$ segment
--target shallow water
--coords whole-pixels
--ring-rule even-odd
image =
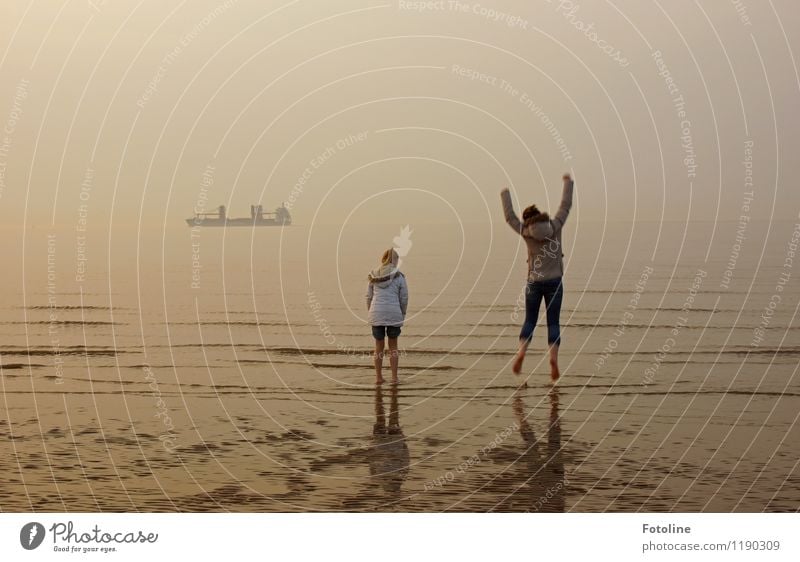
[[[71,233],[57,232],[57,261],[48,286],[45,232],[28,232],[25,267],[2,304],[2,393],[0,437],[7,444],[0,458],[0,507],[6,511],[766,511],[796,510],[800,504],[798,338],[796,278],[777,289],[793,224],[760,225],[770,245],[753,244],[740,258],[730,287],[721,287],[735,224],[568,226],[561,363],[563,378],[555,391],[550,386],[540,325],[521,380],[509,372],[522,312],[516,303],[525,273],[522,249],[502,224],[488,237],[482,225],[469,226],[462,238],[444,236],[435,225],[415,226],[415,243],[404,264],[411,292],[410,314],[401,339],[401,385],[376,390],[363,299],[366,273],[396,230],[319,232],[301,225],[285,229],[202,231],[201,284],[192,288],[192,259],[188,228],[140,237],[138,253],[98,244],[85,281],[76,282]]]

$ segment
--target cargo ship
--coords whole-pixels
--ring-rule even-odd
[[[288,209],[283,204],[272,213],[264,213],[262,205],[250,205],[250,217],[228,217],[226,213],[226,207],[222,205],[218,207],[216,212],[202,213],[196,213],[194,217],[186,219],[187,224],[191,227],[200,226],[204,227],[209,226],[227,227],[232,226],[287,226],[291,224],[291,217]]]

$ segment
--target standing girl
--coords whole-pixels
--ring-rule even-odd
[[[368,320],[372,327],[372,331],[375,342],[374,362],[376,374],[376,385],[383,382],[382,367],[385,339],[388,338],[392,384],[397,384],[399,359],[398,352],[398,339],[406,314],[408,302],[408,289],[404,275],[398,269],[399,256],[394,249],[390,249],[383,253],[380,267],[372,271],[368,276],[369,281],[366,298],[368,312]]]

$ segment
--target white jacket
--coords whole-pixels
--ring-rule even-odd
[[[368,321],[372,326],[402,326],[405,318],[408,302],[408,289],[405,277],[401,272],[396,270],[392,263],[381,267],[368,274],[369,283],[366,296],[367,306],[369,312]]]

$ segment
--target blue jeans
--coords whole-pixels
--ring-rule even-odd
[[[560,345],[561,341],[560,328],[560,313],[563,295],[562,277],[558,278],[544,281],[527,282],[526,291],[526,311],[525,320],[520,333],[520,339],[530,343],[538,317],[541,302],[544,298],[546,309],[546,315],[548,330],[548,344]]]

